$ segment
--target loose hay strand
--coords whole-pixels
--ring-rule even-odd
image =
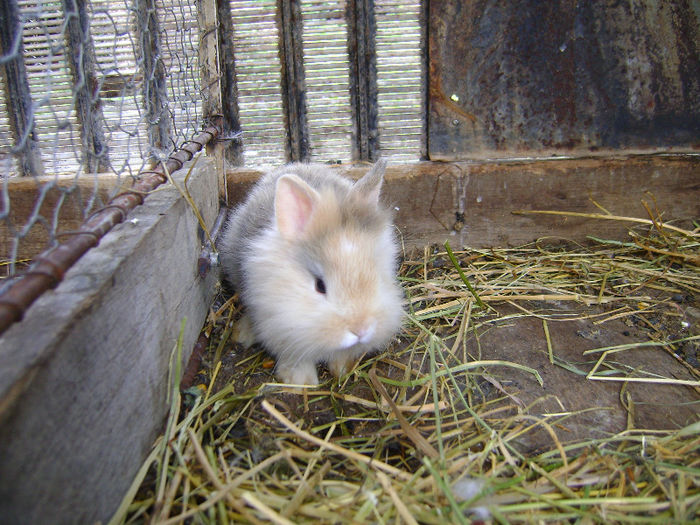
[[[342,380],[328,379],[322,386],[301,391],[275,384],[258,351],[242,352],[230,338],[239,310],[229,301],[210,317],[211,346],[198,380],[202,387],[174,399],[166,434],[155,445],[111,523],[333,523],[357,521],[439,525],[492,519],[497,522],[690,522],[700,517],[700,421],[671,432],[633,427],[639,402],[630,396],[626,386],[636,381],[664,387],[700,386],[700,374],[690,362],[686,363],[689,379],[658,370],[649,373],[624,365],[624,356],[641,351],[678,353],[694,346],[700,337],[681,309],[700,286],[700,276],[694,263],[700,250],[697,233],[654,220],[640,223],[652,227],[629,243],[596,239],[592,247],[567,243],[553,247],[542,241],[521,247],[488,250],[431,248],[403,261],[401,274],[408,301],[408,321],[393,351],[366,358]],[[562,439],[571,418],[602,407],[574,411],[555,398],[555,410],[540,411],[539,401],[525,403],[499,374],[505,370],[546,385],[538,369],[503,359],[488,359],[480,354],[479,333],[526,318],[536,319],[540,339],[533,351],[543,353],[550,364],[590,381],[621,381],[620,399],[627,408],[628,428],[616,434],[574,441]],[[556,328],[563,321],[586,320],[592,329],[620,322],[644,331],[649,340],[627,344],[602,344],[588,333],[579,334],[592,341],[579,362],[566,362]],[[547,449],[524,452],[518,443],[535,432],[549,437]],[[605,220],[619,220],[608,213]]]

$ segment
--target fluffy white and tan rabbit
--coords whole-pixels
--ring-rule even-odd
[[[361,354],[379,349],[390,341],[401,325],[403,294],[396,278],[398,250],[389,211],[379,203],[379,197],[386,163],[379,160],[367,174],[354,184],[323,165],[291,164],[263,176],[253,188],[246,201],[231,212],[219,247],[221,264],[226,277],[238,292],[245,309],[240,341],[248,345],[257,341],[277,358],[276,374],[284,383],[318,385],[316,363],[326,362],[333,373],[339,375],[347,372]]]

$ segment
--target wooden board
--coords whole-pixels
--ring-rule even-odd
[[[211,303],[217,275],[213,271],[203,280],[196,275],[201,243],[195,216],[179,193],[168,185],[149,196],[129,217],[103,238],[99,246],[82,257],[55,290],[47,292],[28,310],[23,321],[12,326],[0,339],[0,513],[3,523],[92,523],[109,519],[162,428],[167,408],[169,363],[183,318],[187,320],[181,359],[186,363]],[[218,210],[217,173],[208,159],[201,158],[192,173],[188,187],[208,226],[212,225]],[[189,170],[186,165],[179,179]]]
[[[53,221],[58,225],[56,234],[77,230],[88,215],[107,203],[109,196],[117,194],[121,185],[127,178],[104,174],[94,176],[85,176],[78,178],[74,176],[62,177],[13,177],[6,181],[10,204],[7,217],[0,222],[0,259],[9,260],[12,252],[14,239],[18,236],[16,260],[31,259],[50,246]],[[35,221],[24,233],[23,231],[30,219]],[[25,235],[19,238],[21,232]],[[39,220],[34,220],[35,215]]]
[[[478,0],[467,2],[430,0],[428,10],[428,128],[429,159],[438,160],[567,154],[587,155],[593,152],[646,151],[676,149],[697,151],[700,142],[700,14],[696,3],[686,1],[670,2],[578,2],[563,0],[542,2]]]
[[[388,166],[382,199],[395,209],[395,221],[405,247],[420,246],[450,240],[453,247],[468,246],[476,248],[514,246],[549,236],[585,242],[587,235],[624,240],[634,223],[566,216],[536,215],[514,215],[516,210],[548,210],[587,213],[604,213],[595,203],[616,215],[650,219],[643,205],[644,201],[667,221],[674,220],[692,229],[691,220],[700,218],[700,156],[644,156],[613,159],[580,159],[487,163],[450,163],[428,162]],[[261,173],[253,170],[235,170],[228,173],[229,200],[234,204],[242,199],[250,186]],[[339,166],[337,170],[357,179],[367,169]]]

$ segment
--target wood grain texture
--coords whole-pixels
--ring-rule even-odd
[[[191,209],[173,187],[155,192],[129,216],[128,221],[115,227],[99,244],[80,259],[57,288],[44,294],[27,312],[23,321],[12,326],[0,340],[0,512],[4,523],[91,523],[109,518],[152,445],[164,423],[169,362],[183,318],[187,318],[182,359],[186,363],[210,305],[217,276],[214,271],[203,281],[197,275],[197,261],[201,244],[197,222]],[[218,209],[217,174],[210,160],[201,157],[190,178],[189,189],[208,225],[212,225]]]
[[[45,176],[41,177],[13,177],[6,181],[10,203],[7,215],[0,223],[0,258],[11,259],[14,239],[18,237],[16,260],[31,259],[49,247],[54,235],[77,230],[88,215],[107,203],[112,195],[116,195],[128,178],[105,174],[78,178],[74,176],[62,177]],[[57,225],[55,233],[53,226],[54,219]],[[57,206],[61,207],[56,211]]]
[[[648,219],[649,215],[642,204],[643,200],[661,213],[664,220],[676,220],[692,229],[689,220],[700,218],[700,156],[642,156],[612,159],[584,159],[483,163],[454,163],[426,162],[388,166],[381,200],[395,208],[395,221],[403,243],[408,247],[450,241],[453,247],[468,246],[476,248],[514,246],[548,236],[584,241],[588,235],[626,240],[628,229],[634,224],[572,217],[537,215],[514,215],[516,210],[549,210],[594,213],[601,213],[594,201],[614,214]],[[252,170],[239,170],[228,173],[229,198],[232,203],[240,201],[259,173]],[[338,166],[338,170],[353,178],[359,178],[368,168]]]

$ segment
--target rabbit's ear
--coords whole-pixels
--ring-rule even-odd
[[[380,193],[387,162],[383,159],[379,159],[367,173],[352,186],[351,195],[362,198],[374,204],[378,203]]]
[[[305,231],[311,217],[318,204],[320,197],[318,193],[305,182],[296,175],[287,174],[280,177],[276,183],[275,204],[275,219],[277,228],[284,238],[295,239],[302,235]]]

